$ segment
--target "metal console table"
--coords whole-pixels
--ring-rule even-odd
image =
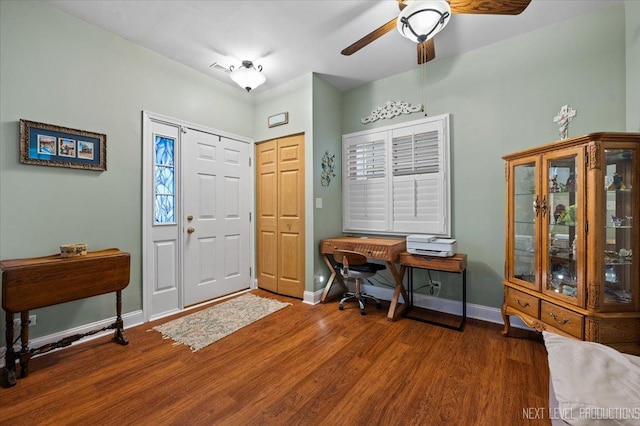
[[[408,280],[408,305],[404,317],[436,325],[455,330],[462,331],[464,327],[466,319],[466,276],[467,254],[457,253],[451,257],[435,257],[420,255],[415,255],[405,251],[399,254],[399,262],[401,266],[401,270],[400,275],[402,276],[407,268],[409,269]],[[420,317],[410,315],[411,310],[414,308],[413,301],[413,268],[417,268],[438,271],[450,272],[462,274],[462,288],[463,292],[462,309],[462,315],[457,326],[431,320]]]

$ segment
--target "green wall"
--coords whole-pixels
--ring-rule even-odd
[[[252,132],[253,103],[250,95],[88,24],[42,2],[2,0],[0,7],[0,259],[30,257],[57,253],[59,244],[85,242],[91,251],[115,246],[131,253],[131,281],[123,295],[123,310],[125,314],[142,308],[141,259],[141,205],[142,190],[141,151],[142,111],[146,110],[248,137]],[[19,118],[107,134],[107,171],[99,172],[18,164]],[[36,311],[38,325],[31,330],[31,337],[39,337],[114,316],[114,298],[111,294]],[[4,330],[4,314],[0,323]]]
[[[329,276],[329,272],[319,252],[320,241],[325,238],[335,237],[342,234],[342,185],[341,152],[342,144],[341,121],[341,93],[318,75],[314,75],[313,86],[313,123],[314,137],[313,156],[314,160],[313,181],[314,237],[313,241],[314,257],[314,269],[313,286],[307,285],[307,290],[312,291],[319,290],[324,287]],[[322,165],[322,159],[326,152],[335,155],[335,167],[334,172],[336,176],[332,178],[328,186],[322,186],[321,181]],[[315,198],[322,198],[322,208],[315,208]]]
[[[626,130],[630,132],[640,132],[640,1],[634,0],[628,0],[625,2],[626,32],[626,64],[627,68],[626,81],[627,86],[626,90],[627,96],[626,102],[627,112],[626,116],[627,122]]]
[[[359,120],[387,100],[402,100],[414,104],[425,103],[428,115],[451,113],[451,142],[453,237],[457,239],[459,251],[468,254],[468,276],[469,302],[498,308],[502,302],[502,285],[504,262],[504,236],[505,188],[503,154],[558,140],[558,127],[552,120],[562,105],[567,104],[577,110],[577,117],[570,125],[569,136],[598,131],[625,131],[625,11],[623,3],[592,14],[581,16],[509,39],[468,53],[427,64],[425,69],[418,67],[414,70],[358,87],[343,94],[343,134],[421,118],[420,113],[375,122],[371,125],[362,125]],[[441,295],[448,296],[447,292],[456,292],[458,287],[444,285]],[[446,281],[460,278],[454,275],[433,278]]]

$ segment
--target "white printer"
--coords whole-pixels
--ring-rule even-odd
[[[415,234],[406,236],[406,248],[409,253],[420,255],[440,257],[449,257],[454,256],[457,251],[457,245],[455,239],[438,238],[432,235]]]

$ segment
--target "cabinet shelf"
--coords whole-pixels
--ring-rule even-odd
[[[577,192],[575,191],[549,191],[550,196],[551,195],[558,194],[574,194]]]

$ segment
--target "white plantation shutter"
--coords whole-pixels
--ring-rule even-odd
[[[345,144],[343,153],[345,189],[349,195],[345,199],[345,211],[344,220],[350,230],[366,230],[386,231],[388,221],[387,194],[388,182],[386,166],[386,144],[385,135],[373,134],[365,137],[355,138]]]
[[[343,136],[343,162],[344,230],[358,232],[380,232],[394,234],[405,234],[419,233],[450,236],[450,184],[448,180],[449,159],[449,140],[448,115],[441,115],[372,131]]]
[[[409,233],[422,233],[438,235],[447,233],[446,195],[447,191],[443,162],[444,152],[443,140],[441,128],[436,122],[393,131],[392,142],[393,171],[392,184],[393,201],[392,206],[393,230]]]
[[[440,153],[438,130],[399,137],[392,139],[393,155],[393,176],[399,176],[412,174],[433,173],[437,173],[441,170],[439,161]]]

